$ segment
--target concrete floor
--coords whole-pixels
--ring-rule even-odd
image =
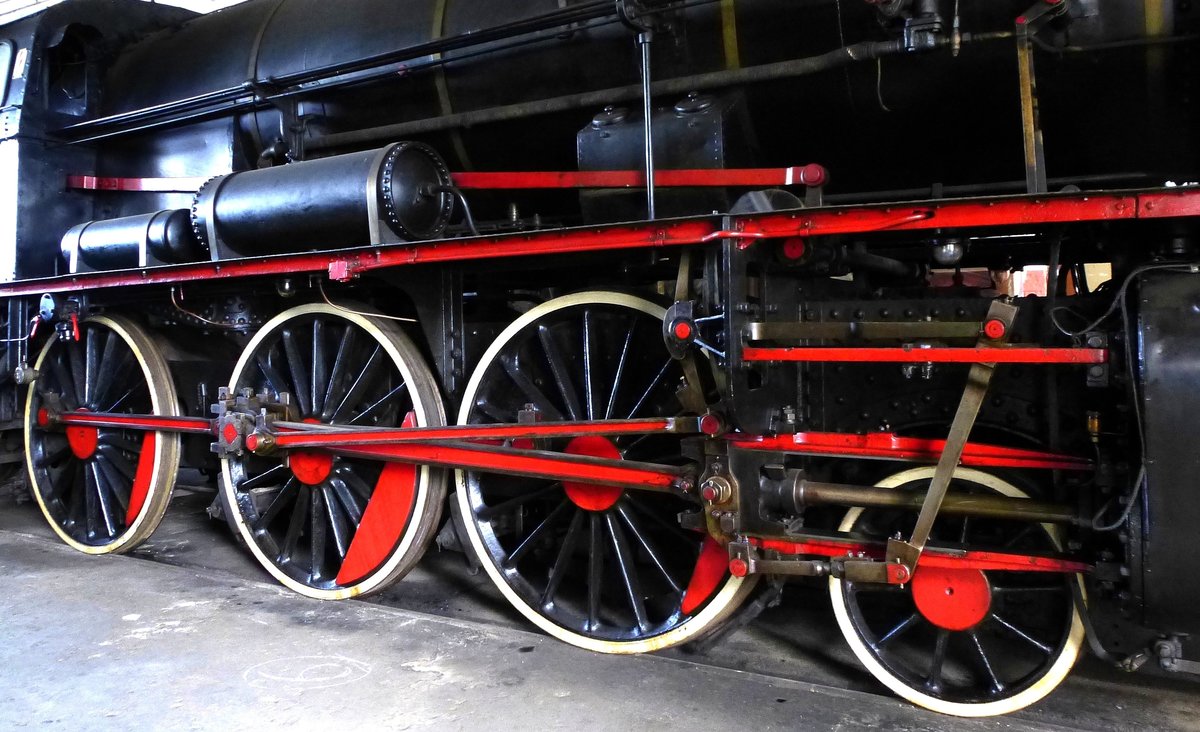
[[[612,657],[584,652],[537,633],[504,603],[484,575],[470,575],[460,554],[433,551],[408,578],[373,600],[330,604],[307,600],[277,587],[233,542],[222,526],[204,517],[207,495],[180,491],[158,533],[131,557],[86,558],[58,544],[34,507],[0,496],[0,728],[81,729],[327,728],[339,724],[383,728],[505,729],[514,727],[628,729],[633,725],[670,729],[753,727],[761,729],[873,728],[919,730],[1200,729],[1200,685],[1180,679],[1122,675],[1088,658],[1052,697],[1009,718],[971,721],[942,718],[894,699],[857,665],[833,625],[824,592],[803,586],[788,587],[784,603],[701,654],[678,650],[643,657]]]

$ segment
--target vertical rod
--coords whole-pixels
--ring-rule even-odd
[[[651,74],[651,61],[650,52],[653,35],[651,31],[645,30],[639,33],[637,40],[641,54],[641,65],[644,129],[644,142],[647,204],[647,219],[652,220],[656,219],[655,200],[655,174],[652,127]]]
[[[1032,44],[1029,37],[1030,29],[1024,25],[1018,25],[1016,37],[1020,83],[1020,95],[1024,143],[1027,193],[1042,193],[1048,190],[1042,135],[1039,120]]]

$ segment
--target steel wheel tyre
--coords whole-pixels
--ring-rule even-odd
[[[380,591],[409,571],[419,560],[438,525],[445,496],[445,471],[434,468],[343,457],[316,450],[293,452],[290,457],[248,455],[222,459],[222,486],[236,529],[256,559],[282,584],[304,595],[319,599],[344,599]],[[229,381],[234,389],[251,388],[256,393],[288,393],[302,420],[322,424],[349,424],[383,427],[444,425],[444,409],[434,380],[415,344],[390,322],[320,303],[293,308],[272,319],[250,340]]]
[[[524,616],[546,632],[576,646],[608,653],[641,653],[680,644],[714,627],[736,608],[754,583],[728,575],[726,549],[702,534],[682,531],[675,518],[681,510],[698,507],[673,496],[576,484],[457,471],[458,497],[472,546],[498,589]],[[673,389],[683,374],[661,345],[661,323],[665,310],[637,297],[611,292],[586,292],[555,299],[531,309],[506,328],[484,354],[468,384],[459,416],[459,424],[513,422],[526,403],[536,404],[546,420],[675,416],[681,409]],[[550,441],[540,447],[576,454],[667,462],[680,460],[678,437],[618,438],[587,437]]]
[[[34,366],[40,373],[26,400],[24,433],[27,467],[35,500],[53,529],[65,543],[87,554],[127,553],[150,536],[159,525],[169,503],[179,466],[180,438],[177,433],[81,427],[47,431],[38,424],[45,397],[53,393],[61,402],[62,409],[178,416],[178,400],[167,364],[149,335],[132,321],[116,315],[93,316],[80,323],[80,340],[63,342],[53,338],[42,350]]]
[[[831,598],[837,622],[856,656],[878,680],[898,695],[918,705],[942,713],[968,717],[999,715],[1021,709],[1045,697],[1064,680],[1078,656],[1084,636],[1083,623],[1073,604],[1070,582],[1082,582],[1080,578],[1036,572],[985,572],[977,570],[924,570],[919,566],[912,582],[902,589],[830,579]],[[1061,549],[1056,527],[1046,524],[944,517],[935,522],[934,537],[956,543],[1017,552],[1043,552]],[[839,530],[883,536],[911,529],[915,514],[856,508],[848,511]],[[959,467],[953,485],[1025,498],[1023,491],[994,475]],[[876,485],[891,488],[927,485],[936,468],[914,468],[891,476]]]

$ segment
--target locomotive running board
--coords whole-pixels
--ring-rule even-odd
[[[748,246],[762,240],[878,232],[983,229],[1008,226],[1153,219],[1200,216],[1200,189],[1180,188],[933,200],[916,205],[895,203],[865,206],[841,206],[721,217],[707,216],[658,221],[554,229],[341,250],[266,256],[219,262],[200,262],[24,280],[0,286],[0,296],[76,291],[87,288],[141,287],[258,276],[294,276],[301,273],[324,274],[333,280],[347,281],[371,271],[429,263],[646,248],[677,247],[735,238]]]

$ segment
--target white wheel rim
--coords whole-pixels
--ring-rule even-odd
[[[1044,698],[1064,680],[1076,661],[1084,639],[1084,626],[1077,610],[1072,610],[1071,627],[1060,654],[1045,674],[1029,687],[1010,697],[978,704],[947,701],[916,690],[884,666],[867,647],[854,625],[842,591],[842,580],[830,577],[829,585],[834,614],[840,629],[855,655],[874,677],[899,696],[915,704],[940,713],[964,717],[981,717],[1006,714],[1023,708]],[[996,476],[969,468],[957,468],[953,477],[988,487],[1006,496],[1024,498],[1029,497],[1019,489]],[[932,479],[935,469],[932,465],[906,470],[888,477],[877,483],[877,487],[894,488],[913,481]],[[863,508],[851,508],[839,526],[839,531],[850,531],[862,512]],[[1043,524],[1055,544],[1061,547],[1057,526]]]
[[[222,476],[221,489],[225,494],[232,520],[244,542],[258,562],[281,584],[302,595],[321,600],[342,600],[369,593],[396,579],[395,572],[402,563],[414,560],[408,555],[419,535],[420,518],[429,510],[440,510],[440,505],[431,506],[431,498],[442,493],[433,488],[440,475],[435,469],[425,466],[419,467],[415,503],[406,528],[399,542],[385,562],[360,581],[352,585],[331,589],[315,588],[298,581],[283,572],[258,544],[252,530],[239,509],[228,457],[221,459]],[[418,376],[394,342],[395,336],[405,337],[402,333],[385,331],[371,318],[361,314],[323,304],[308,304],[289,309],[267,322],[248,343],[236,364],[230,379],[231,389],[237,384],[259,345],[283,323],[297,317],[312,314],[333,315],[362,328],[385,350],[406,383],[416,384]],[[410,390],[413,400],[413,408],[418,426],[437,426],[445,423],[443,408],[439,398],[428,404],[422,402],[415,388]]]
[[[35,421],[35,383],[29,389],[26,399],[24,419],[26,467],[36,502],[53,530],[64,543],[83,553],[97,555],[129,551],[148,538],[161,520],[169,503],[176,477],[175,468],[166,475],[163,466],[174,446],[176,458],[178,435],[174,433],[156,432],[155,447],[150,484],[141,510],[133,522],[110,543],[98,546],[81,543],[66,533],[52,515],[38,487],[39,480],[35,471],[31,437]],[[160,415],[175,416],[179,413],[173,382],[169,381],[158,383],[147,360],[154,358],[161,360],[160,354],[144,351],[133,332],[132,325],[110,317],[97,315],[85,319],[84,324],[93,323],[103,325],[118,335],[134,355],[146,381],[154,413]],[[34,365],[35,370],[41,370],[55,343],[52,339],[42,349]]]
[[[731,577],[697,614],[672,629],[658,635],[636,640],[618,641],[600,639],[574,632],[552,621],[526,602],[511,586],[492,558],[479,527],[473,519],[474,510],[470,502],[466,472],[459,470],[455,475],[459,507],[470,542],[485,571],[502,594],[528,620],[547,633],[570,644],[593,651],[616,654],[644,653],[673,646],[695,637],[732,612],[753,586],[753,579]],[[557,311],[583,304],[614,305],[635,309],[659,320],[665,316],[665,309],[643,299],[621,293],[596,291],[578,293],[557,298],[538,305],[523,314],[501,332],[482,356],[466,387],[458,417],[458,424],[466,424],[486,371],[509,341],[532,322]]]

